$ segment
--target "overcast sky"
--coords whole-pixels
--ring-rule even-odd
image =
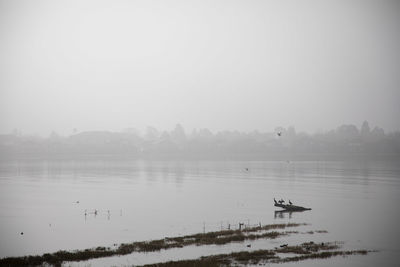
[[[168,131],[180,122],[188,132],[193,128],[208,128],[212,130],[271,131],[276,127],[294,125],[296,129],[310,132],[332,129],[343,123],[352,123],[360,126],[363,120],[368,120],[371,126],[379,125],[389,131],[400,130],[400,1],[337,0],[329,1],[256,1],[252,0],[234,1],[203,0],[161,1],[30,1],[0,0],[0,133],[10,133],[16,128],[26,134],[47,135],[53,130],[61,134],[71,134],[75,127],[78,131],[95,130],[119,131],[125,128],[143,128],[149,125]]]

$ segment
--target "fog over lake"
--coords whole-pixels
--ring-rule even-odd
[[[214,257],[230,257],[227,262],[235,264],[234,252],[241,252],[250,257],[262,249],[270,258],[242,263],[283,266],[398,266],[399,241],[400,155],[400,1],[338,0],[271,1],[267,0],[115,0],[54,1],[0,0],[0,265],[133,266],[187,260],[203,261]]]
[[[0,133],[11,133],[15,129],[26,134],[48,135],[53,131],[67,136],[75,130],[81,131],[101,130],[118,131],[128,128],[143,129],[150,125],[160,130],[169,130],[180,122],[186,129],[207,128],[213,131],[231,130],[246,131],[271,131],[278,126],[294,126],[300,131],[330,130],[341,124],[359,123],[366,120],[389,131],[400,130],[399,114],[400,40],[400,2],[391,0],[377,1],[326,1],[308,0],[299,2],[292,0],[283,2],[258,0],[244,1],[191,1],[172,0],[164,1],[75,1],[15,1],[1,0],[0,5],[0,124]]]
[[[311,224],[300,229],[304,232],[312,230],[327,230],[326,234],[306,235],[254,242],[252,249],[269,248],[286,242],[297,243],[308,241],[344,241],[349,249],[361,248],[381,251],[365,256],[352,256],[344,259],[339,257],[322,263],[328,266],[375,266],[383,263],[387,266],[397,266],[397,257],[400,251],[398,226],[399,210],[391,207],[399,201],[400,181],[399,161],[297,161],[293,162],[277,161],[139,161],[124,160],[30,161],[4,162],[0,165],[0,198],[1,202],[0,225],[0,235],[5,242],[1,242],[1,257],[42,254],[62,249],[73,250],[145,240],[202,232],[205,224],[206,231],[215,231],[230,224],[235,228],[239,222],[254,224],[264,224],[294,222]],[[204,255],[247,249],[243,243],[209,249],[198,247],[188,251],[162,252],[146,255],[141,254],[107,259],[94,260],[94,267],[105,262],[103,266],[152,263],[162,260],[194,258]],[[274,214],[273,197],[290,199],[296,204],[311,207],[311,211],[289,214]]]

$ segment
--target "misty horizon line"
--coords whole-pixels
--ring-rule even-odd
[[[282,126],[277,126],[272,130],[264,130],[255,129],[250,131],[233,129],[217,130],[213,130],[207,127],[202,127],[187,129],[180,123],[176,123],[174,128],[168,129],[158,129],[157,127],[149,125],[141,128],[137,127],[128,127],[121,130],[101,129],[90,129],[80,130],[76,128],[72,128],[71,133],[67,134],[62,134],[55,130],[50,131],[47,135],[36,133],[27,133],[24,131],[17,128],[8,133],[0,133],[0,135],[8,135],[45,138],[53,136],[67,137],[82,133],[99,132],[135,134],[135,135],[144,137],[149,131],[156,132],[160,134],[167,133],[175,130],[178,128],[183,131],[186,135],[197,134],[195,133],[204,130],[214,134],[228,132],[244,134],[259,133],[275,133],[289,130],[294,131],[298,134],[304,134],[311,135],[328,133],[337,130],[343,126],[355,126],[360,132],[365,123],[371,131],[375,130],[386,133],[399,133],[399,130],[394,130],[386,132],[386,130],[378,125],[371,127],[368,121],[364,120],[359,127],[355,124],[351,123],[343,123],[332,129],[319,129],[312,131],[297,131],[295,125],[290,125],[286,127]]]
[[[134,158],[169,158],[173,157],[182,158],[230,158],[234,157],[241,158],[279,158],[279,155],[290,155],[294,157],[305,155],[356,156],[361,155],[377,157],[384,155],[400,156],[400,132],[390,133],[385,133],[383,129],[377,126],[371,129],[368,122],[364,121],[360,128],[352,124],[342,124],[334,130],[312,135],[296,131],[294,127],[276,127],[273,132],[256,132],[222,131],[214,133],[205,128],[186,134],[182,125],[178,124],[170,131],[159,131],[153,127],[148,127],[145,133],[140,135],[134,131],[117,132],[99,131],[93,131],[79,132],[65,137],[53,133],[46,138],[16,135],[0,135],[0,158],[40,158],[94,156],[98,155],[119,156]]]

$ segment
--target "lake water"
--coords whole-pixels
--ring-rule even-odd
[[[400,253],[400,210],[397,206],[400,201],[400,160],[370,161],[197,161],[144,161],[122,160],[79,160],[71,161],[62,160],[58,161],[0,161],[0,257],[41,254],[62,249],[69,250],[80,249],[174,236],[219,230],[228,226],[235,227],[241,222],[252,224],[268,224],[293,222],[310,224],[300,230],[328,230],[327,234],[315,235],[298,235],[270,241],[260,240],[254,242],[253,248],[273,247],[281,242],[298,243],[303,241],[345,241],[345,249],[371,249],[380,251],[366,256],[354,256],[296,263],[296,266],[398,266],[397,258]],[[200,255],[223,253],[243,249],[243,244],[231,244],[227,246],[190,247],[185,249],[139,255],[96,260],[91,262],[92,266],[138,264],[163,260],[185,258],[195,258]],[[301,206],[312,207],[311,211],[276,216],[273,197],[288,199]]]

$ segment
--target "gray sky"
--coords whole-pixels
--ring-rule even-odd
[[[331,129],[343,123],[361,124],[366,118],[372,126],[378,125],[390,131],[400,129],[400,1],[339,1],[265,1],[220,1],[216,0],[182,1],[30,1],[0,0],[0,133],[9,133],[16,128],[27,134],[47,135],[53,130],[62,134],[71,134],[74,127],[80,130],[120,130],[131,127],[140,128],[151,125],[161,129],[170,129],[180,122],[187,130],[206,127],[214,130],[271,131],[277,126],[295,125],[296,129],[312,132],[318,129]]]

